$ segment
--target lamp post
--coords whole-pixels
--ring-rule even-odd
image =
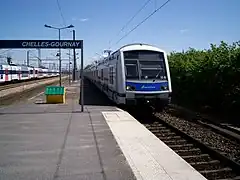
[[[69,53],[65,53],[69,56],[69,68],[68,66],[69,72],[68,71],[69,75],[69,86],[71,81],[71,76],[70,65],[72,64],[71,60],[71,56],[70,51],[69,49]]]
[[[64,27],[59,28],[57,27],[50,26],[45,24],[44,26],[47,28],[57,29],[59,33],[59,44],[60,42],[60,33],[62,29],[65,29],[72,28],[75,26],[71,25]],[[58,54],[59,58],[59,76],[60,74],[59,79],[59,84],[61,87],[61,49],[59,45],[59,56]]]
[[[69,86],[71,82],[71,66],[72,62],[70,60],[69,65]]]

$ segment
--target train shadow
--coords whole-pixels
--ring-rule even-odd
[[[87,79],[84,79],[84,105],[88,105],[103,106],[113,106],[114,104],[111,100],[92,83]],[[81,103],[81,99],[79,103],[80,105]]]
[[[159,121],[159,117],[158,119],[154,114],[154,109],[146,105],[147,106],[132,106],[124,107],[125,112],[126,111],[142,124],[153,124],[155,122]]]

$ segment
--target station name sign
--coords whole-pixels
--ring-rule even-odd
[[[0,40],[0,49],[5,49],[12,48],[10,49],[18,48],[47,48],[45,49],[54,48],[76,48],[81,49],[83,45],[83,40],[45,40]]]

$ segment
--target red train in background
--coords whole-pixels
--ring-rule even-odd
[[[7,65],[0,64],[0,84],[13,81],[18,81],[34,79],[41,78],[58,76],[59,75],[59,71],[58,70],[54,70],[42,67],[43,68],[38,68],[30,66],[18,65],[13,64]]]

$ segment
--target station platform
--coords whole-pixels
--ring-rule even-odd
[[[195,179],[199,180],[206,179],[156,137],[141,124],[126,112],[114,106],[105,96],[89,83],[85,84],[85,104],[84,112],[80,112],[81,108],[79,104],[79,83],[74,83],[67,87],[66,98],[66,104],[45,104],[45,98],[43,94],[31,98],[26,102],[0,108],[0,179],[15,180],[51,179],[82,180],[151,180],[180,180]]]

